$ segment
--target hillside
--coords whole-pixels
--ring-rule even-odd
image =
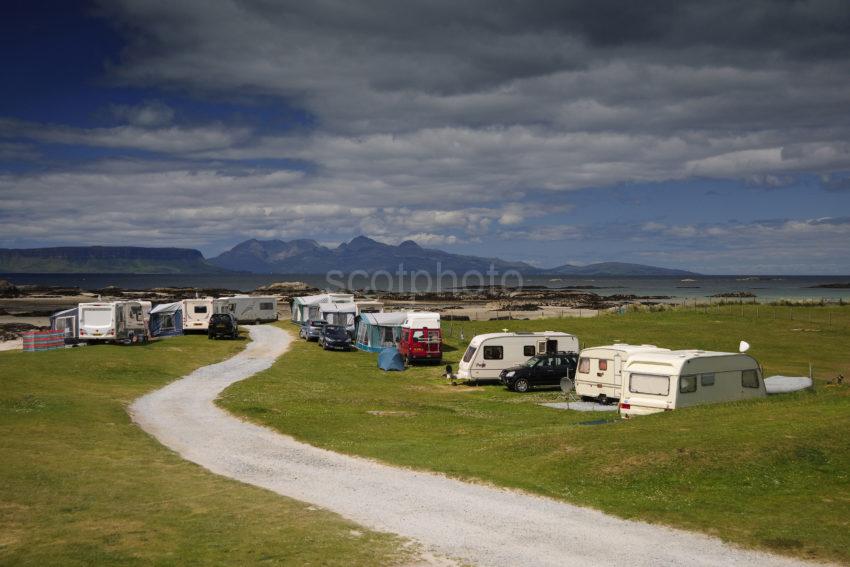
[[[214,273],[228,271],[208,263],[198,250],[177,248],[117,247],[96,246],[80,247],[65,247],[22,249],[0,249],[0,272],[11,273]]]
[[[549,269],[543,270],[544,274],[561,275],[584,276],[683,276],[699,275],[693,272],[631,263],[613,262],[602,262],[583,266],[565,265]]]

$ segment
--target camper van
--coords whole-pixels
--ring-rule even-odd
[[[604,404],[611,402],[619,401],[621,396],[622,372],[624,365],[633,354],[651,352],[669,352],[669,349],[662,349],[654,345],[632,345],[619,343],[611,345],[586,348],[581,351],[575,378],[575,384],[576,394],[584,400],[594,400]]]
[[[622,396],[619,406],[621,416],[627,417],[643,415],[697,405],[765,397],[766,392],[761,369],[757,361],[747,354],[691,350],[636,353],[625,364],[622,374]]]
[[[219,298],[213,301],[213,311],[216,313],[232,313],[236,318],[238,323],[257,323],[275,321],[278,319],[277,307],[277,298],[274,296],[258,296],[238,295],[236,296]]]
[[[214,299],[210,297],[204,298],[188,299],[182,300],[183,330],[189,332],[194,331],[207,332],[210,318],[213,312],[213,303]]]
[[[398,350],[407,363],[423,361],[438,363],[442,360],[442,339],[439,313],[431,312],[409,312],[401,326],[401,334],[398,344]]]
[[[499,380],[501,371],[523,363],[534,355],[559,352],[572,353],[579,353],[579,341],[574,335],[562,332],[546,331],[544,332],[508,332],[484,334],[473,337],[459,364],[457,378],[470,381],[489,380]]]
[[[151,303],[147,301],[117,301],[109,302],[79,303],[78,310],[79,339],[86,341],[118,341],[130,343],[134,343],[147,340],[149,335],[148,324]]]

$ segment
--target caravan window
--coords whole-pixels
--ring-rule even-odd
[[[679,389],[680,393],[691,393],[697,390],[697,375],[681,375],[679,381]]]
[[[599,371],[607,371],[608,365],[608,360],[604,359],[599,359],[598,362],[598,367]]]
[[[523,355],[526,356],[530,357],[535,355],[536,353],[535,346],[533,345],[525,345],[523,348]]]
[[[196,305],[198,306],[194,306],[193,312],[197,314],[200,313],[207,313],[207,306],[205,305]]]
[[[742,371],[742,386],[746,388],[759,388],[759,381],[757,371],[751,369]]]
[[[702,387],[709,386],[713,386],[715,382],[715,373],[706,373],[701,375],[701,379],[700,383]]]
[[[499,345],[493,345],[491,346],[483,346],[483,358],[486,360],[503,360],[503,346]]]
[[[464,355],[462,360],[466,363],[470,362],[476,351],[476,347],[472,346],[469,346],[466,351]]]
[[[104,326],[112,323],[112,308],[108,307],[100,307],[96,308],[85,308],[81,310],[81,319],[80,324],[85,325]]]
[[[631,374],[629,384],[629,390],[633,393],[667,396],[669,394],[670,376],[664,376],[645,374]]]
[[[274,304],[270,302],[264,302],[259,304],[259,309],[262,310],[273,310],[274,308]]]
[[[579,362],[578,371],[580,373],[589,373],[590,369],[590,358],[582,357]]]

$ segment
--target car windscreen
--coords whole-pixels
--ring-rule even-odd
[[[348,338],[348,335],[344,329],[336,327],[331,328],[326,328],[325,332],[325,336],[333,339],[342,340]]]
[[[215,323],[226,322],[230,321],[230,320],[229,316],[221,314],[216,314],[211,316],[211,322]]]

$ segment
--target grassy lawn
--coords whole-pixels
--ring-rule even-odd
[[[133,399],[199,367],[225,358],[244,347],[245,341],[209,341],[203,336],[186,336],[137,347],[99,346],[40,353],[0,352],[0,565],[151,565],[196,564],[377,565],[406,560],[395,537],[369,532],[334,515],[274,494],[213,475],[171,453],[131,423],[125,409]]]
[[[443,367],[420,367],[401,373],[383,373],[376,369],[376,355],[363,353],[331,353],[301,341],[268,372],[228,388],[221,403],[227,409],[321,447],[469,479],[477,479],[586,505],[622,516],[705,532],[735,543],[792,555],[850,563],[850,386],[827,386],[824,381],[840,373],[850,376],[850,308],[778,308],[747,306],[725,307],[718,311],[673,311],[603,316],[598,318],[454,323],[444,322],[448,351],[445,358],[455,366],[469,339],[477,333],[501,330],[562,330],[575,333],[585,346],[621,341],[656,344],[664,347],[736,350],[739,339],[746,339],[768,374],[804,375],[813,362],[818,389],[754,401],[694,408],[623,421],[608,413],[582,413],[542,408],[537,402],[562,399],[559,391],[537,391],[523,396],[496,386],[451,386],[440,376]]]

